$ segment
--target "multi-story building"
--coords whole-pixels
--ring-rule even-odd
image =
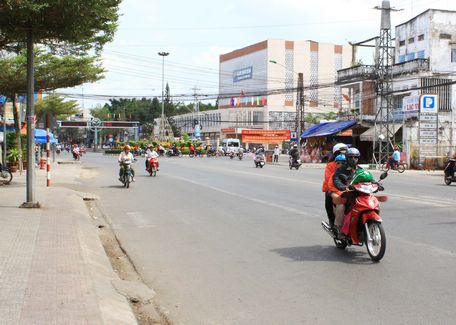
[[[410,20],[395,27],[395,63],[392,68],[394,99],[394,127],[396,134],[395,142],[401,141],[410,163],[418,165],[427,157],[431,158],[443,157],[450,151],[454,150],[454,119],[453,108],[456,103],[455,88],[451,85],[455,82],[456,64],[456,25],[450,23],[456,20],[456,11],[429,9]],[[374,66],[360,66],[342,70],[338,72],[338,83],[348,95],[350,109],[358,114],[360,121],[366,126],[372,125],[376,112],[376,78]],[[427,94],[438,94],[438,117],[431,121],[419,109],[420,96]],[[371,142],[373,134],[372,128],[360,136],[360,141]]]
[[[203,136],[217,137],[240,136],[242,129],[277,130],[295,130],[296,105],[298,74],[302,72],[303,78],[305,103],[304,114],[322,114],[339,110],[342,102],[342,96],[338,85],[335,85],[337,71],[351,65],[352,53],[350,45],[338,45],[327,43],[320,43],[313,41],[291,41],[270,39],[224,54],[220,55],[219,76],[219,110],[199,113],[201,122]],[[176,125],[191,134],[194,114],[187,114],[174,117]]]

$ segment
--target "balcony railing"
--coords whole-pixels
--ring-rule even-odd
[[[357,81],[369,79],[375,79],[375,70],[374,66],[370,65],[359,65],[359,66],[338,70],[337,75],[337,82],[339,83],[353,81]]]
[[[396,76],[404,74],[412,74],[425,71],[429,71],[429,60],[427,59],[415,59],[408,61],[404,62],[393,65],[393,76]]]
[[[338,70],[337,75],[337,83],[342,83],[355,81],[370,80],[376,79],[375,71],[375,67],[372,65],[361,65],[359,66]],[[393,65],[393,77],[406,74],[413,74],[425,71],[429,71],[429,59],[415,59],[406,62],[400,63]]]

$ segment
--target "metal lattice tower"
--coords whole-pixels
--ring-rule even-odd
[[[393,9],[390,6],[390,2],[386,0],[382,2],[382,7],[375,7],[381,11],[381,21],[380,36],[378,40],[376,52],[377,55],[376,60],[377,90],[377,111],[374,126],[373,149],[373,159],[372,163],[378,166],[387,160],[392,150],[393,146],[392,142],[394,138],[395,133],[393,121],[393,84],[392,67],[394,63],[391,30],[391,23],[390,14]]]

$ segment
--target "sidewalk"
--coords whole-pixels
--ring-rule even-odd
[[[120,280],[113,270],[99,239],[96,226],[92,224],[81,193],[62,186],[75,183],[81,171],[81,166],[73,164],[52,164],[52,176],[55,183],[51,188],[46,188],[46,171],[36,169],[36,199],[41,205],[41,209],[24,209],[18,208],[26,199],[25,174],[14,173],[13,180],[10,185],[0,185],[0,324],[137,324],[136,319],[126,299],[115,290],[110,281]]]

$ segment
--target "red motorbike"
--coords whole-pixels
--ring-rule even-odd
[[[156,172],[157,174],[159,164],[158,163],[158,159],[156,158],[150,158],[148,164],[148,171],[151,177],[152,176],[156,176]]]
[[[404,162],[402,161],[395,163],[392,167],[390,161],[391,161],[391,157],[390,156],[386,162],[382,164],[381,169],[383,171],[389,171],[390,169],[398,171],[399,173],[403,173],[407,168],[407,164]]]
[[[377,182],[361,182],[354,185],[350,185],[347,194],[333,200],[335,204],[345,204],[347,200],[346,196],[351,196],[352,202],[348,212],[346,213],[341,231],[342,235],[337,235],[326,221],[322,221],[322,227],[333,239],[337,248],[344,249],[348,246],[354,245],[361,246],[366,243],[367,251],[372,261],[377,262],[381,260],[384,255],[386,248],[386,241],[385,232],[382,225],[382,219],[380,216],[379,202],[385,202],[388,196],[382,195],[373,195],[377,192],[383,190],[383,186]],[[380,177],[381,180],[387,177],[386,171]]]

